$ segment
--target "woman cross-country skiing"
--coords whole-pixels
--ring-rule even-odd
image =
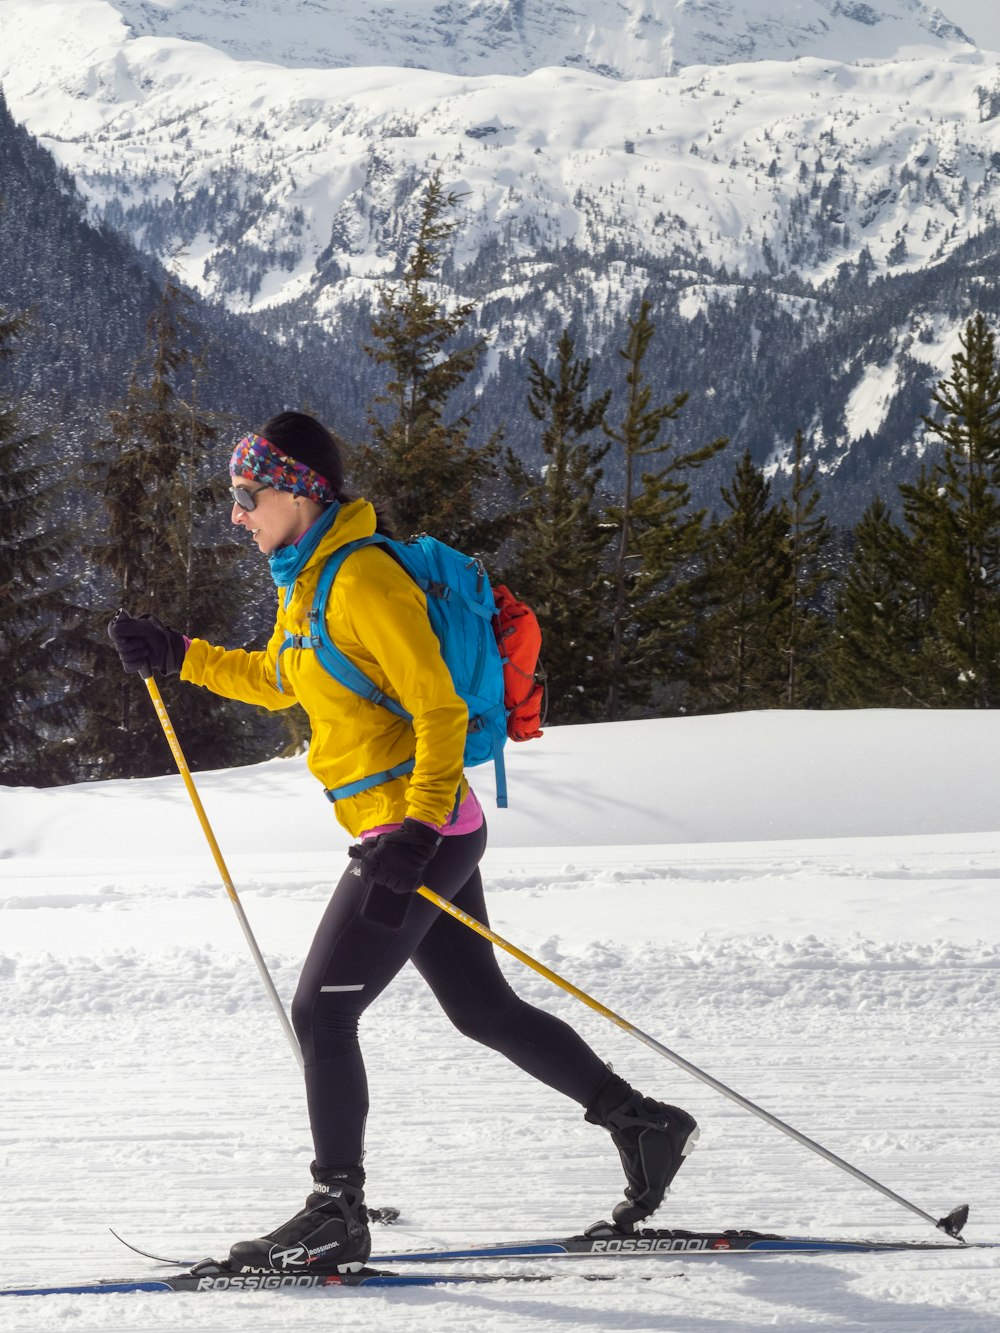
[[[229,650],[167,628],[154,617],[119,614],[109,629],[126,669],[172,673],[223,696],[276,710],[300,703],[312,724],[308,766],[327,790],[356,787],[370,773],[385,778],[334,801],[337,818],[356,840],[305,961],[292,1007],[292,1022],[301,1047],[314,1154],[312,1189],[302,1210],[263,1238],[233,1244],[228,1262],[233,1271],[330,1272],[361,1267],[372,1249],[364,1200],[364,1133],[369,1091],[357,1034],[360,1016],[407,962],[412,962],[458,1029],[584,1107],[586,1120],[610,1131],[626,1174],[625,1200],[614,1209],[615,1223],[626,1231],[656,1210],[699,1132],[687,1112],[644,1097],[608,1068],[569,1025],[520,999],[504,979],[489,943],[415,893],[423,883],[480,921],[487,922],[479,865],[487,840],[483,812],[462,771],[468,711],[457,695],[429,621],[425,596],[399,564],[379,546],[364,546],[347,556],[333,586],[326,613],[329,632],[343,653],[412,715],[412,723],[351,692],[331,676],[307,647],[286,647],[290,635],[308,634],[308,616],[320,571],[332,551],[375,532],[380,523],[370,502],[345,495],[341,452],[332,433],[306,413],[284,412],[238,442],[230,461],[234,524],[247,530],[268,563],[279,592],[276,627],[264,651]],[[392,778],[387,772],[409,761],[413,771]]]

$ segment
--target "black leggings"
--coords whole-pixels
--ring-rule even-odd
[[[303,1050],[310,1121],[318,1170],[348,1169],[360,1182],[368,1099],[367,1080],[357,1034],[360,1016],[409,959],[425,979],[449,1018],[462,1033],[501,1053],[523,1070],[586,1107],[609,1075],[607,1067],[568,1024],[520,1000],[503,977],[490,943],[416,894],[408,898],[402,926],[393,930],[368,919],[362,912],[366,893],[353,860],[332,895],[304,965],[292,1009],[292,1021]],[[488,925],[478,864],[486,845],[486,826],[471,833],[444,838],[425,875],[427,886]]]

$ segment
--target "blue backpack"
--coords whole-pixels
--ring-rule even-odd
[[[494,627],[497,605],[485,570],[478,558],[468,556],[425,534],[401,542],[376,534],[345,544],[330,556],[321,572],[309,616],[310,634],[296,636],[289,631],[279,653],[277,685],[281,690],[280,655],[287,647],[314,649],[322,666],[345,687],[411,722],[413,717],[400,703],[380,690],[333,642],[327,630],[325,612],[332,585],[346,557],[363,546],[380,545],[404,568],[426,596],[430,623],[440,642],[442,657],[451,674],[455,690],[468,708],[469,720],[463,764],[470,767],[494,760],[498,808],[508,806],[503,751],[507,737],[507,710],[505,706],[504,665]],[[331,801],[347,798],[412,771],[416,762],[412,758],[387,770],[325,792]]]

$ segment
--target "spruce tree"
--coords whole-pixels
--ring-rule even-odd
[[[643,299],[637,318],[629,321],[629,338],[619,354],[626,367],[623,417],[614,425],[605,423],[605,434],[620,451],[624,478],[620,502],[607,510],[607,525],[613,533],[614,549],[610,575],[612,593],[610,678],[606,714],[612,721],[630,707],[647,705],[655,684],[671,681],[677,669],[680,640],[690,622],[690,578],[693,560],[703,537],[704,510],[690,511],[690,488],[684,474],[698,468],[727,444],[723,438],[699,449],[679,453],[662,436],[665,425],[676,418],[689,395],[677,394],[670,403],[654,405],[643,365],[656,327],[650,319],[651,302]]]
[[[785,705],[790,708],[818,706],[823,700],[825,655],[829,642],[831,621],[823,604],[824,591],[834,575],[829,563],[831,533],[828,520],[819,510],[820,494],[816,481],[816,463],[806,464],[804,436],[800,429],[794,437],[790,493],[783,505],[787,534],[788,566],[788,609],[784,643],[786,663]]]
[[[445,191],[438,171],[430,179],[423,197],[417,236],[400,283],[381,287],[378,312],[371,324],[374,343],[364,349],[378,365],[387,367],[391,377],[369,411],[370,440],[357,450],[353,473],[360,487],[377,505],[385,507],[401,538],[423,530],[461,549],[492,551],[505,520],[486,517],[484,491],[497,475],[499,432],[480,448],[470,445],[471,417],[466,411],[449,420],[449,402],[477,366],[485,346],[484,338],[458,341],[475,309],[473,302],[460,302],[446,309],[440,291],[442,249],[459,225],[451,214],[460,196]]]
[[[44,441],[39,433],[23,428],[19,406],[0,389],[0,784],[47,786],[67,779],[72,773],[68,748],[62,743],[73,708],[61,670],[60,633],[72,606],[59,569],[72,540],[62,522],[57,533],[53,507],[59,491],[50,479],[54,471],[39,460]],[[0,367],[13,354],[25,317],[0,313]]]
[[[893,521],[886,503],[876,496],[855,529],[850,559],[838,592],[828,677],[828,697],[833,706],[848,708],[890,707],[903,708],[926,704],[930,693],[921,671],[920,647],[924,620],[914,585],[910,544],[903,530]]]
[[[152,613],[174,630],[224,643],[231,640],[245,593],[234,567],[239,548],[225,539],[228,508],[224,460],[214,447],[220,428],[196,403],[197,329],[188,318],[189,297],[169,278],[160,305],[149,320],[146,350],[134,370],[124,403],[109,413],[110,433],[100,444],[91,484],[106,509],[102,537],[89,551],[101,572],[99,604],[89,620],[91,684],[85,695],[85,719],[79,735],[80,762],[85,776],[144,776],[171,771],[172,760],[139,676],[124,674],[107,632],[107,623],[120,605],[134,615]],[[262,757],[254,715],[205,691],[167,680],[161,686],[191,768],[223,766]]]
[[[782,634],[789,612],[790,567],[787,520],[781,506],[772,503],[770,484],[746,451],[738,463],[731,484],[720,492],[728,513],[713,520],[705,541],[704,567],[695,585],[696,623],[687,661],[688,707],[691,712],[739,711],[782,706],[787,686],[787,671]]]
[[[923,418],[929,434],[942,440],[943,457],[922,483],[901,487],[918,589],[925,602],[927,618],[922,643],[923,666],[936,706],[995,707],[1000,703],[1000,377],[994,336],[981,313],[967,324],[960,338],[961,350],[952,357],[952,376],[939,382],[932,401],[944,416]]]
[[[573,339],[567,328],[560,337],[552,376],[537,360],[529,359],[529,412],[542,428],[538,443],[546,460],[540,477],[532,477],[513,454],[508,454],[507,469],[518,496],[509,581],[537,613],[543,634],[542,656],[547,679],[549,717],[556,722],[590,720],[603,714],[607,697],[610,618],[608,612],[609,583],[605,567],[608,541],[597,498],[608,442],[593,443],[590,439],[602,426],[611,391],[588,401],[590,362],[576,358]]]

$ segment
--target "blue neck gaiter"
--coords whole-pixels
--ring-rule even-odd
[[[313,556],[323,538],[332,527],[341,506],[334,500],[303,535],[294,544],[276,549],[268,558],[272,578],[277,587],[290,587]]]

